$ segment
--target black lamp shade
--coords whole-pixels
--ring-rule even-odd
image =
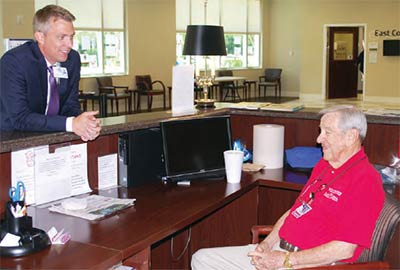
[[[219,55],[226,55],[226,49],[224,35],[224,31],[222,26],[206,25],[188,25],[187,28],[184,46],[183,51],[183,55],[200,55],[204,56]]]

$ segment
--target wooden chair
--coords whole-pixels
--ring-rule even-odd
[[[125,103],[125,110],[127,113],[131,113],[131,95],[128,89],[128,86],[119,86],[113,85],[112,78],[113,77],[99,77],[97,78],[96,79],[98,84],[99,94],[100,95],[106,95],[107,99],[111,100],[110,101],[111,107],[111,112],[113,113],[114,102],[115,102],[117,115],[119,115],[119,101],[124,99]]]
[[[388,262],[384,261],[387,249],[400,221],[400,201],[396,200],[393,195],[387,194],[386,195],[384,206],[377,220],[372,239],[372,243],[370,249],[364,249],[364,250],[356,263],[346,264],[341,264],[329,266],[320,266],[313,268],[307,268],[310,269],[390,269],[390,266]],[[251,231],[252,233],[252,243],[254,244],[259,242],[261,236],[268,235],[272,230],[273,226],[267,225],[268,226],[258,225],[252,227]]]
[[[246,90],[245,100],[249,100],[251,97],[251,89],[253,84],[254,86],[254,95],[256,98],[257,85],[257,81],[255,80],[245,80],[244,83],[245,87],[246,85],[247,92]]]
[[[259,79],[258,89],[259,91],[259,97],[261,92],[261,87],[265,88],[264,89],[264,96],[266,96],[266,93],[267,87],[274,87],[275,91],[275,97],[277,97],[277,93],[279,89],[279,97],[281,97],[281,77],[282,69],[276,68],[266,68],[264,72],[264,76],[260,76]]]
[[[233,81],[224,81],[226,82],[221,82],[219,83],[220,91],[220,97],[222,98],[222,102],[226,100],[226,98],[230,97],[232,101],[236,101],[236,98],[238,98],[238,102],[242,100],[239,94],[239,90],[243,90],[244,95],[247,96],[247,89],[246,85],[242,84],[241,85],[237,84]],[[218,72],[218,76],[220,77],[229,76],[233,76],[233,74],[232,70],[222,70]],[[224,96],[224,90],[226,91]]]
[[[80,103],[81,107],[84,112],[87,111],[87,99],[86,99],[82,97],[83,93],[83,90],[78,90],[79,92],[79,97],[78,99]]]
[[[151,76],[149,75],[137,75],[135,77],[137,89],[136,88],[135,93],[138,95],[137,104],[136,110],[139,111],[141,110],[141,96],[146,96],[147,98],[147,107],[148,111],[151,111],[152,106],[153,96],[158,95],[162,95],[163,97],[163,108],[165,111],[166,107],[166,88],[163,82],[159,80],[152,81]],[[152,87],[157,84],[160,85],[158,89]]]

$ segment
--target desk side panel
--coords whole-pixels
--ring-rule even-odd
[[[1,153],[0,156],[0,216],[1,220],[3,218],[5,202],[9,199],[8,192],[9,188],[11,184],[11,153],[9,152],[7,153]]]
[[[257,223],[257,215],[258,193],[257,188],[254,188],[242,196],[212,213],[202,218],[191,225],[190,233],[188,227],[172,236],[174,238],[173,249],[174,258],[171,257],[170,246],[171,248],[171,236],[163,240],[152,246],[152,269],[190,269],[191,255],[200,248],[221,246],[234,245],[242,245],[251,243],[251,236],[250,231],[252,226]],[[190,241],[188,249],[179,260],[175,260],[183,251],[190,235]]]
[[[266,187],[260,186],[259,189],[258,219],[258,225],[274,225],[279,218],[289,209],[290,209],[299,194],[299,191],[288,189],[280,188]]]

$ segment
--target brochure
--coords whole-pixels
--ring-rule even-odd
[[[86,198],[86,207],[82,209],[72,210],[65,209],[62,205],[63,200],[57,202],[57,204],[52,205],[49,209],[50,211],[73,216],[93,221],[108,216],[133,205],[136,199],[123,199],[108,197],[97,195],[91,195]]]

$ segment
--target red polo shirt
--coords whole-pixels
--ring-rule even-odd
[[[349,262],[356,261],[364,248],[369,248],[376,221],[384,203],[384,192],[381,178],[378,172],[369,162],[363,149],[362,149],[340,167],[336,169],[332,168],[327,161],[321,159],[315,167],[310,178],[292,207],[289,214],[279,232],[280,237],[292,244],[302,249],[308,249],[335,240],[353,243],[358,245],[353,257],[344,261]],[[309,202],[311,209],[307,211],[301,212],[303,202]],[[314,199],[310,201],[310,192],[314,192]]]

